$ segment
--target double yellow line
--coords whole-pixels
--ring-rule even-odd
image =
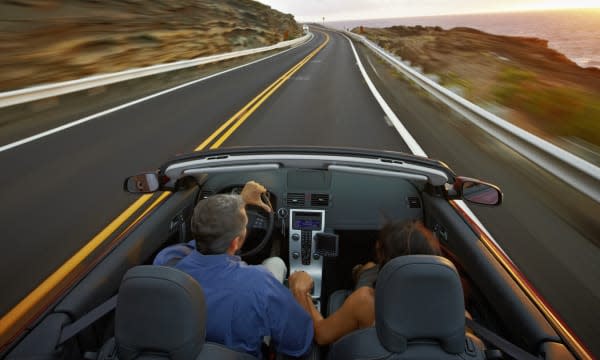
[[[236,129],[243,124],[250,115],[257,109],[276,91],[304,65],[312,59],[329,41],[330,37],[325,33],[326,40],[317,48],[279,78],[259,94],[228,120],[224,123],[194,150],[198,151],[202,150],[224,131],[226,131],[210,147],[210,149],[215,149],[221,146],[224,141],[231,136]]]
[[[39,312],[43,311],[44,303],[50,301],[52,297],[57,295],[56,290],[57,286],[66,279],[97,249],[132,217],[152,198],[152,193],[140,197],[74,255],[0,319],[0,349],[9,341],[21,331],[26,322],[34,318]],[[244,123],[249,116],[292,76],[318,53],[329,41],[329,36],[324,33],[326,38],[322,44],[280,77],[223,124],[193,151],[200,151],[206,148],[215,138],[220,137],[209,147],[216,150],[240,126]],[[148,213],[170,196],[171,192],[164,192],[133,221],[123,232],[128,230]]]

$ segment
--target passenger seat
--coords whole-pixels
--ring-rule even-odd
[[[484,359],[483,344],[479,339],[465,332],[465,314],[463,294],[459,276],[453,264],[445,258],[431,255],[410,255],[394,258],[383,267],[378,275],[375,292],[375,327],[359,330],[345,336],[332,345],[329,355],[330,359],[415,359]]]

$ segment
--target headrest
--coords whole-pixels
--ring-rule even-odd
[[[115,333],[118,359],[123,360],[133,359],[150,355],[154,357],[166,357],[174,360],[195,358],[204,346],[206,314],[204,295],[199,283],[188,275],[174,268],[158,266],[139,266],[131,269],[126,273],[120,286],[115,317]]]
[[[464,352],[465,334],[464,299],[459,275],[451,262],[443,257],[428,255],[408,255],[391,259],[381,270],[377,279],[375,297],[376,328],[378,336],[383,346],[390,352],[403,353],[411,341],[436,341],[447,353],[458,354]]]

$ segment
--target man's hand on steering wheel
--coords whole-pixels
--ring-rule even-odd
[[[248,217],[248,229],[249,233],[248,238],[252,238],[252,233],[257,230],[261,233],[265,233],[261,237],[252,241],[246,241],[241,251],[240,256],[244,257],[253,256],[260,252],[268,243],[271,237],[274,227],[275,221],[274,213],[265,187],[254,181],[248,181],[245,185],[240,194],[246,205],[246,213]]]
[[[248,205],[252,205],[260,207],[268,213],[273,211],[269,200],[267,196],[266,197],[267,190],[264,186],[252,180],[246,183],[240,194],[244,202]]]

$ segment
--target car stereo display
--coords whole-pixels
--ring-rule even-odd
[[[294,212],[292,219],[292,228],[296,230],[321,230],[322,220],[321,213],[298,212]]]

